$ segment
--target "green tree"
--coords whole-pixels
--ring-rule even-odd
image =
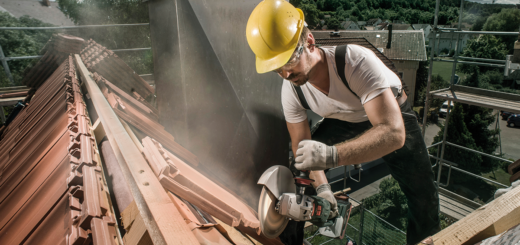
[[[406,197],[400,188],[397,181],[393,178],[387,178],[382,181],[379,186],[380,192],[364,200],[365,208],[373,210],[375,209],[375,213],[393,225],[402,230],[406,230],[407,224],[407,219],[406,214],[408,210],[407,201]]]
[[[484,25],[487,20],[487,17],[481,16],[479,16],[476,20],[474,24],[471,28],[471,31],[482,31],[482,29]]]
[[[495,118],[490,109],[458,103],[457,102],[450,114],[448,133],[446,139],[449,142],[482,152],[492,154],[498,145],[498,130],[489,129]],[[454,147],[446,146],[444,155],[444,159],[456,163],[462,169],[473,173],[479,175],[493,171],[500,167],[500,163],[495,160],[483,157],[480,155]],[[466,174],[455,171],[451,172],[450,184],[463,184],[471,188],[480,184],[480,180]],[[445,126],[443,125],[437,136],[434,137],[434,143],[442,141]],[[433,155],[437,155],[437,149],[434,148],[429,151]],[[444,168],[443,176],[446,177],[448,173],[448,169]],[[490,193],[488,195],[479,199],[488,200]]]
[[[304,12],[305,20],[308,25],[309,28],[312,29],[316,28],[320,23],[319,15],[319,11],[316,6],[317,5],[311,4],[302,4],[300,7],[303,12]]]
[[[328,11],[334,11],[341,5],[340,0],[327,0],[325,1],[324,2],[324,9],[321,10]]]
[[[340,23],[340,21],[336,18],[334,17],[332,17],[326,20],[327,29],[332,30],[339,29],[341,28]]]
[[[511,9],[502,9],[501,13],[491,15],[484,24],[483,29],[485,31],[495,31],[514,32],[518,32],[520,24],[520,9],[515,9],[509,8]],[[514,44],[514,41],[518,38],[515,36],[500,36],[499,38],[504,42],[506,46],[509,53],[512,53]]]
[[[52,35],[53,31],[16,30],[5,30],[0,32],[0,44],[6,57],[29,56],[38,55],[39,52]],[[11,27],[36,27],[53,26],[51,25],[27,16],[23,16],[19,18],[14,17],[5,12],[0,12],[0,26]],[[16,85],[21,85],[20,82],[23,77],[23,70],[35,60],[26,59],[24,60],[7,61],[12,75]],[[0,69],[0,87],[9,86],[9,81],[3,69]]]
[[[465,120],[466,114],[461,103],[456,103],[450,112],[450,117],[448,125],[448,133],[446,139],[449,142],[479,151],[482,151],[476,144],[472,134],[466,125]],[[479,155],[468,151],[453,147],[447,146],[444,153],[444,159],[458,164],[458,167],[476,174],[481,174],[482,172],[480,168],[482,161],[482,157]],[[452,183],[459,183],[469,181],[472,177],[452,170],[450,181]],[[433,144],[442,141],[445,125],[441,125],[440,130],[434,138]],[[437,148],[432,148],[429,152],[433,155],[437,155]],[[447,168],[444,168],[443,176],[446,177],[448,172]]]
[[[461,52],[460,56],[466,57],[470,57],[491,59],[495,59],[504,60],[508,52],[505,44],[501,40],[496,37],[492,35],[483,35],[476,38],[468,40],[467,44],[463,51]],[[463,73],[470,74],[475,71],[474,65],[462,64],[457,69]],[[477,68],[481,73],[492,70],[496,70],[498,68],[493,68],[481,66]]]
[[[77,25],[121,24],[136,23],[149,23],[148,10],[148,6],[146,2],[133,0],[85,0],[80,2],[75,0],[58,0],[59,6],[62,12],[66,15]],[[117,49],[138,48],[151,47],[150,32],[148,26],[138,26],[134,27],[87,28],[80,29],[77,35],[87,39],[92,39],[110,49]],[[131,67],[139,74],[153,73],[153,68],[152,55],[151,51],[140,52],[121,52],[117,54]]]

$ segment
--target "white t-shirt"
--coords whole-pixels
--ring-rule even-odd
[[[345,65],[345,75],[350,87],[359,97],[353,94],[344,84],[338,74],[335,62],[335,46],[331,47],[320,47],[325,53],[327,60],[330,81],[329,96],[326,95],[308,82],[301,86],[302,91],[309,106],[312,111],[321,116],[327,118],[332,118],[355,123],[369,120],[368,119],[363,106],[367,102],[378,96],[388,88],[391,87],[395,96],[402,88],[401,82],[397,75],[393,72],[369,49],[356,45],[347,45]],[[282,105],[286,121],[290,123],[298,123],[307,119],[306,110],[302,105],[295,90],[290,81],[284,79],[282,89]]]

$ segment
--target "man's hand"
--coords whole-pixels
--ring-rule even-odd
[[[316,188],[317,196],[325,199],[330,202],[331,206],[331,212],[328,219],[334,218],[334,217],[338,215],[337,202],[336,200],[329,184],[322,184]]]
[[[337,150],[335,146],[328,146],[320,142],[315,141],[311,140],[302,140],[298,145],[298,149],[296,152],[295,167],[299,170],[323,170],[335,167],[338,165],[338,155]]]

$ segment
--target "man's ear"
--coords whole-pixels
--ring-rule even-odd
[[[312,34],[312,33],[309,32],[308,36],[307,37],[307,41],[306,39],[308,46],[310,52],[314,51],[315,47],[315,40]]]

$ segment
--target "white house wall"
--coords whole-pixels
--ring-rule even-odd
[[[408,88],[409,94],[407,94],[408,96],[408,100],[412,106],[413,104],[415,95],[414,94],[416,83],[416,77],[417,71],[419,67],[419,61],[394,60],[392,60],[392,61],[400,74],[402,73],[402,77],[404,84],[406,84]]]

